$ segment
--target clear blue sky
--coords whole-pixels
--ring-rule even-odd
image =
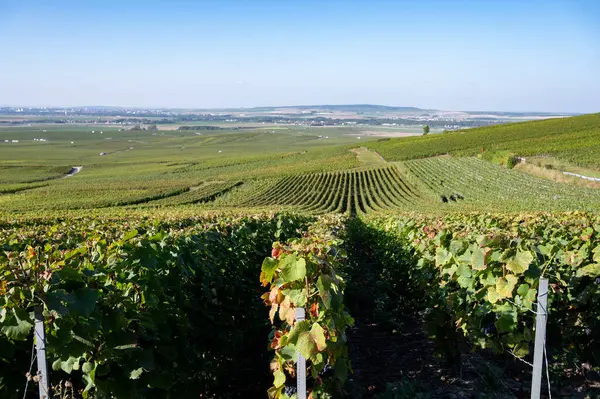
[[[600,112],[600,0],[530,1],[525,0],[417,1],[314,1],[310,0],[244,1],[153,1],[103,0],[54,1],[0,0],[0,105],[106,105],[164,107],[244,107],[274,105],[368,103],[454,110]]]

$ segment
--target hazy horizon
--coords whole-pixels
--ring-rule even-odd
[[[146,1],[54,2],[8,0],[0,5],[0,33],[5,61],[0,63],[0,103],[9,106],[112,106],[117,107],[211,109],[292,106],[311,104],[371,104],[454,111],[587,113],[600,111],[600,3],[593,1],[459,1],[387,2],[334,1],[325,3],[310,1],[294,4],[271,1],[239,2]]]
[[[149,106],[105,105],[45,105],[0,104],[0,108],[49,108],[66,109],[70,108],[75,109],[87,108],[142,109],[182,110],[195,110],[210,111],[233,110],[247,110],[267,108],[277,109],[280,108],[307,108],[328,107],[333,106],[337,107],[342,106],[358,106],[362,105],[367,106],[398,108],[414,108],[423,111],[456,112],[479,113],[516,113],[539,114],[573,115],[582,115],[592,113],[600,113],[600,111],[588,112],[583,113],[579,112],[559,111],[514,111],[475,109],[467,110],[427,108],[401,105],[375,104],[349,104],[304,104],[282,105],[267,105],[243,107],[163,107],[159,106],[155,107]]]

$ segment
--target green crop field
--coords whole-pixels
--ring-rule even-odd
[[[240,128],[224,122],[219,129],[135,131],[101,126],[0,127],[0,398],[23,398],[23,376],[30,367],[35,309],[42,307],[52,390],[57,398],[220,398],[253,397],[292,399],[296,351],[305,356],[311,397],[388,398],[426,398],[433,392],[459,392],[451,397],[522,397],[530,380],[534,340],[535,306],[541,276],[550,279],[547,345],[549,375],[568,393],[583,392],[594,398],[600,388],[600,346],[594,334],[600,327],[600,187],[591,181],[576,184],[526,173],[516,162],[551,162],[554,174],[571,171],[594,177],[600,174],[600,114],[391,139],[360,135],[361,127],[264,126]],[[306,307],[306,320],[295,320],[297,307]],[[24,397],[35,397],[34,378]]]

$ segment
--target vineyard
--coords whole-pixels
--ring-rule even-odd
[[[387,139],[367,143],[367,147],[378,152],[388,161],[398,161],[430,157],[445,154],[460,156],[472,156],[487,152],[508,151],[521,156],[540,155],[552,155],[578,166],[600,169],[600,161],[597,156],[600,151],[600,114],[591,114],[576,117],[500,125],[451,132],[443,134],[401,139]]]
[[[575,187],[539,178],[514,170],[506,169],[475,158],[436,157],[409,161],[402,163],[408,170],[441,198],[446,198],[449,203],[457,203],[468,204],[473,208],[491,206],[504,209],[525,210],[561,209],[566,210],[580,209],[584,210],[600,207],[600,190]]]
[[[514,373],[503,379],[529,380],[518,358],[530,363],[534,321],[532,311],[540,275],[551,279],[547,351],[553,380],[563,381],[557,388],[581,386],[593,394],[593,372],[598,370],[599,343],[592,332],[598,329],[600,297],[600,220],[595,214],[574,213],[566,214],[418,216],[347,218],[329,216],[322,219],[290,214],[243,217],[212,215],[193,217],[148,218],[132,215],[125,219],[77,218],[62,221],[53,218],[4,220],[0,232],[2,274],[0,333],[0,389],[6,398],[23,398],[23,374],[30,366],[34,307],[43,306],[46,326],[48,363],[51,367],[51,385],[58,391],[69,380],[72,391],[84,397],[196,397],[200,395],[223,397],[252,397],[293,398],[295,349],[307,357],[308,384],[314,398],[325,398],[335,391],[349,397],[371,397],[386,390],[384,370],[361,386],[351,386],[347,378],[352,369],[360,382],[369,373],[367,364],[350,349],[366,323],[375,323],[390,340],[410,330],[404,319],[422,314],[426,330],[448,365],[460,365],[464,348],[492,353]],[[295,322],[294,312],[299,305],[307,307],[307,321]],[[457,388],[431,382],[427,392]],[[518,397],[524,395],[525,383],[510,391]],[[578,372],[567,371],[580,364],[592,365]],[[270,364],[266,343],[275,353]],[[484,384],[476,389],[489,390]]]
[[[193,204],[212,201],[218,197],[228,192],[232,189],[242,184],[241,182],[206,182],[204,183],[190,188],[182,193],[152,201],[144,201],[146,204],[154,206],[167,206]]]
[[[542,178],[488,161],[495,157],[537,155],[597,172],[599,115],[482,128],[413,138],[360,140],[341,129],[281,131],[263,127],[246,131],[110,132],[110,141],[88,131],[56,132],[55,152],[36,150],[37,143],[2,152],[0,190],[0,398],[36,398],[38,385],[32,375],[33,335],[36,310],[42,309],[51,386],[56,397],[106,399],[268,397],[272,399],[295,399],[296,355],[301,354],[306,360],[306,382],[311,399],[366,398],[528,397],[540,277],[550,279],[546,353],[552,397],[586,398],[600,395],[600,313],[600,189]],[[81,172],[63,179],[74,165],[83,165]],[[305,308],[305,319],[296,320],[298,308]],[[71,133],[82,143],[71,146]],[[100,157],[99,149],[113,151]],[[134,145],[132,151],[116,151]]]
[[[373,168],[354,171],[334,172],[295,176],[282,179],[267,191],[249,199],[242,205],[253,206],[265,206],[272,205],[293,206],[307,212],[316,213],[348,213],[352,215],[363,214],[374,211],[401,209],[409,209],[424,200],[418,190],[404,179],[394,166],[380,168]]]

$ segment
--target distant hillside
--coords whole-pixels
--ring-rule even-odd
[[[402,107],[366,104],[349,104],[345,105],[307,105],[285,106],[256,107],[244,109],[232,109],[234,108],[222,109],[228,111],[243,110],[247,112],[271,112],[276,110],[289,109],[311,110],[324,111],[351,112],[359,113],[363,112],[421,112],[426,110],[415,107]]]
[[[335,111],[348,112],[416,112],[425,111],[421,109],[414,107],[404,107],[388,106],[368,104],[350,104],[346,105],[312,105],[306,106],[284,107],[279,108],[289,108],[312,109],[319,109]]]
[[[435,156],[444,154],[461,155],[475,155],[485,152],[507,151],[519,156],[550,155],[569,162],[574,165],[600,169],[600,113],[572,117],[498,125],[417,137],[394,139],[385,139],[365,144],[370,148],[377,151],[388,161],[398,161]]]

